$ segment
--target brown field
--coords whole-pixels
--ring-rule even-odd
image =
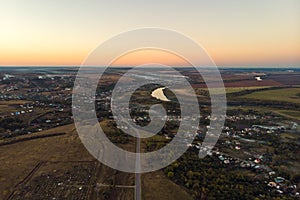
[[[0,105],[0,114],[7,114],[8,113],[17,111],[17,109],[15,107],[7,105]]]
[[[224,82],[225,87],[253,87],[274,86],[283,86],[300,85],[300,74],[298,73],[292,74],[272,73],[265,75],[266,74],[246,73],[222,73],[221,75]],[[206,86],[203,80],[200,76],[197,74],[190,76],[199,82],[192,85],[196,88],[205,88]],[[259,81],[255,80],[256,75],[257,76],[262,76],[263,81]]]
[[[273,80],[284,85],[300,85],[300,74],[284,74],[280,73],[282,74],[270,74],[268,77],[268,78]]]
[[[166,179],[165,175],[160,171],[156,172],[148,173],[142,175],[142,199],[147,200],[159,199],[162,200],[176,199],[187,200],[191,200],[193,199],[183,188],[178,185],[177,185],[171,181],[167,178]]]
[[[224,81],[224,86],[227,87],[261,87],[278,86],[282,86],[284,85],[280,83],[273,80],[265,80],[261,81],[251,80],[241,80],[239,81],[232,81],[228,82]],[[192,84],[192,87],[195,88],[204,88],[208,87],[205,85],[207,84],[201,83],[197,84]]]
[[[134,174],[130,174],[116,171],[96,161],[87,151],[82,144],[75,130],[74,125],[67,125],[36,133],[18,137],[13,140],[21,140],[11,144],[0,145],[0,199],[44,199],[52,196],[58,199],[103,199],[105,195],[109,195],[109,199],[133,199],[135,190],[134,185]],[[142,176],[142,196],[146,199],[173,199],[177,197],[184,199],[190,199],[189,195],[185,190],[171,182],[162,172],[155,172],[150,174],[146,174]],[[61,135],[51,136],[56,133],[65,133]],[[51,135],[48,137],[38,138],[35,136],[44,136]],[[33,137],[27,140],[22,140],[27,137]],[[157,187],[158,183],[161,186]]]
[[[273,80],[265,80],[261,81],[251,80],[242,80],[244,81],[229,82],[225,82],[225,87],[252,87],[256,86],[254,87],[271,86],[282,86],[282,84]]]

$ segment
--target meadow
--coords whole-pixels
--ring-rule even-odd
[[[241,96],[241,98],[252,99],[264,101],[278,101],[294,103],[300,103],[300,88],[296,87],[294,88],[289,88],[277,89],[273,89],[262,91],[253,92],[253,93]]]

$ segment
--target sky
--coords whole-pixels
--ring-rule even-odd
[[[146,27],[155,27],[171,29],[186,35],[204,47],[208,53],[218,66],[300,66],[300,0],[253,0],[249,1],[235,0],[153,0],[149,1],[133,0],[50,0],[0,0],[0,66],[24,65],[29,66],[80,65],[93,49],[103,42],[115,35],[129,30]],[[117,63],[121,65],[128,65],[135,64],[149,56],[148,52],[133,55]],[[179,60],[159,51],[155,57],[160,61],[174,65],[179,64]]]

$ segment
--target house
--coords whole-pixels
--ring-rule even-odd
[[[258,158],[253,161],[257,164],[261,162],[261,159]]]
[[[245,162],[241,162],[240,166],[243,168],[248,167],[250,167],[250,163]]]
[[[274,188],[278,185],[274,182],[269,182],[268,185],[270,187],[274,187]]]
[[[221,154],[220,156],[217,157],[222,161],[226,160],[225,159]]]
[[[212,151],[207,151],[207,155],[212,156]]]
[[[271,171],[270,173],[269,171],[269,176],[275,175],[277,173],[275,171]]]
[[[242,148],[239,146],[235,146],[236,151],[237,150],[240,150]]]
[[[281,177],[277,177],[274,179],[276,183],[281,183],[285,181],[285,178]]]
[[[225,165],[226,164],[229,164],[231,162],[228,160],[224,160]]]

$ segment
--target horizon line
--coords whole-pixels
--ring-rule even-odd
[[[26,68],[33,67],[31,68],[39,67],[43,67],[41,68],[48,67],[65,67],[70,68],[74,67],[78,68],[83,67],[92,67],[90,68],[99,67],[111,67],[120,68],[137,67],[135,66],[126,65],[114,66],[116,65],[110,66],[89,66],[71,65],[0,65],[0,68],[6,68],[13,67],[11,68],[22,67],[28,67]],[[216,67],[221,68],[300,68],[300,65],[296,65],[285,66],[287,65],[282,66],[274,65],[275,66],[265,65],[231,65],[233,66],[228,65],[220,66],[216,65]],[[193,66],[172,65],[169,65],[170,67],[181,68],[192,68]],[[213,67],[215,66],[196,66],[198,67],[202,67],[206,68]],[[159,67],[157,66],[152,66],[155,67]]]

